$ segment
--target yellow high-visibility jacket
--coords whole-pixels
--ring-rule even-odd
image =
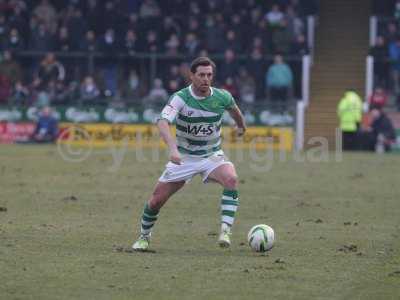
[[[354,92],[350,91],[345,93],[345,96],[341,100],[338,105],[337,112],[340,122],[340,129],[345,132],[353,132],[357,131],[357,123],[360,123],[362,118],[362,99]]]

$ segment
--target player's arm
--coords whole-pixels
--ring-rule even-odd
[[[242,113],[237,105],[236,104],[231,107],[233,108],[228,109],[228,112],[235,122],[237,126],[237,133],[240,137],[241,136],[245,133],[246,129],[246,126],[244,118]]]
[[[173,163],[177,164],[181,164],[181,159],[180,154],[177,148],[176,142],[174,138],[171,133],[169,123],[167,119],[162,118],[158,120],[157,125],[161,136],[163,140],[167,145],[169,149],[170,155],[170,161]]]
[[[167,145],[169,149],[170,155],[170,161],[176,164],[181,164],[181,157],[179,152],[177,148],[176,140],[172,135],[170,129],[170,125],[175,119],[183,104],[183,100],[178,96],[172,96],[168,104],[164,107],[157,122],[158,129],[163,140]]]

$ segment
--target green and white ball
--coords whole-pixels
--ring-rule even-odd
[[[248,234],[248,242],[251,249],[257,252],[264,252],[269,250],[273,247],[274,241],[274,231],[270,226],[263,224],[260,224],[253,226],[250,230]]]

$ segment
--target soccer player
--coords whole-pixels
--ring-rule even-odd
[[[221,148],[221,121],[223,113],[227,110],[237,125],[237,134],[241,137],[245,132],[246,126],[241,112],[230,93],[225,90],[215,88],[211,86],[216,67],[214,62],[206,57],[198,57],[191,63],[190,70],[191,85],[174,93],[167,104],[163,109],[157,122],[161,137],[168,146],[170,154],[170,160],[158,181],[152,195],[145,205],[141,220],[140,236],[137,241],[133,244],[132,249],[139,251],[146,251],[149,246],[151,231],[156,221],[161,208],[173,194],[183,187],[185,183],[197,174],[201,175],[204,183],[211,181],[219,183],[223,188],[221,203],[221,231],[218,242],[221,247],[230,247],[231,228],[234,222],[235,213],[239,204],[237,188],[238,182],[235,167],[225,156]],[[176,119],[176,140],[172,136],[169,126]]]

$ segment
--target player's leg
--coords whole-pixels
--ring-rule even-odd
[[[215,181],[222,185],[224,189],[221,201],[221,233],[218,241],[221,247],[230,247],[230,240],[231,228],[234,222],[235,214],[237,210],[239,202],[237,189],[238,183],[238,177],[234,165],[230,163],[220,165],[209,174],[208,179]]]
[[[175,192],[182,188],[186,181],[179,181],[177,182],[158,182],[149,200],[145,205],[141,219],[141,227],[140,231],[141,233],[139,239],[133,244],[132,248],[135,250],[144,251],[148,249],[151,233],[152,228],[157,220],[159,211],[160,209]]]
[[[171,196],[184,186],[185,182],[186,181],[170,182],[161,182],[159,181],[156,186],[147,204],[148,205],[150,209],[158,211],[166,202]]]

